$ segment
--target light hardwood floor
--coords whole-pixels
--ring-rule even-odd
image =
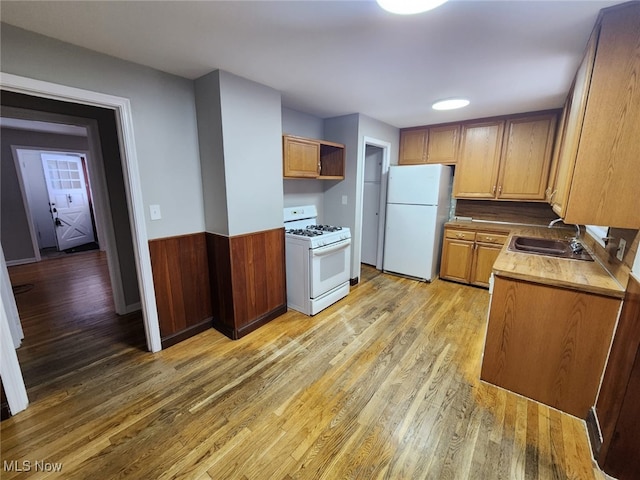
[[[140,318],[117,321],[100,311],[55,297],[52,307],[43,307],[44,298],[33,299],[25,309],[33,310],[37,321],[24,319],[28,354],[21,353],[32,403],[27,410],[1,423],[2,462],[32,461],[30,472],[2,471],[2,478],[27,478],[37,461],[61,463],[62,473],[41,474],[50,478],[313,479],[518,479],[601,479],[592,462],[583,421],[478,381],[488,299],[488,291],[438,280],[431,285],[381,273],[364,265],[362,280],[346,298],[312,318],[291,311],[240,340],[233,341],[212,329],[154,355],[142,350]],[[64,357],[86,357],[85,365],[61,370],[54,380],[41,373]],[[105,272],[101,281],[78,286],[102,299],[110,296]],[[75,336],[63,332],[90,328],[102,333]],[[63,337],[58,346],[46,339],[50,330]],[[105,263],[99,254],[82,254],[96,259],[94,269]],[[11,277],[26,283],[26,276],[12,268]]]

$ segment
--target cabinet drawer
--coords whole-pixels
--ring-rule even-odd
[[[502,234],[491,233],[483,232],[477,232],[476,237],[477,242],[494,244],[503,245],[505,244],[508,237],[508,235]]]
[[[465,240],[474,241],[476,236],[476,232],[472,231],[461,230],[457,230],[445,229],[445,237],[452,239]]]

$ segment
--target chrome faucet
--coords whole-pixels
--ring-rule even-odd
[[[572,224],[575,226],[576,230],[576,234],[574,238],[577,240],[579,239],[581,234],[580,227],[578,224]],[[548,228],[552,228],[556,223],[561,222],[565,223],[564,222],[562,218],[559,218],[554,220],[549,223]]]

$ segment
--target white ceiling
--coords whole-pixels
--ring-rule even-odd
[[[432,11],[414,16],[397,16],[381,11],[373,0],[347,1],[308,0],[304,1],[44,1],[0,1],[0,17],[3,22],[193,80],[218,68],[274,88],[282,93],[283,106],[325,118],[358,112],[398,127],[438,123],[487,116],[561,107],[600,9],[622,1],[573,0],[565,1],[524,0],[483,1],[453,0]],[[429,107],[434,100],[460,95],[470,98],[471,106],[455,112],[435,112]]]

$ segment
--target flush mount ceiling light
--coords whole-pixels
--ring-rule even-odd
[[[452,98],[438,101],[432,104],[432,108],[436,110],[449,110],[461,108],[466,106],[470,103],[469,100],[462,98]]]
[[[448,0],[376,0],[380,7],[392,13],[405,15],[421,13],[435,8],[446,2]]]

